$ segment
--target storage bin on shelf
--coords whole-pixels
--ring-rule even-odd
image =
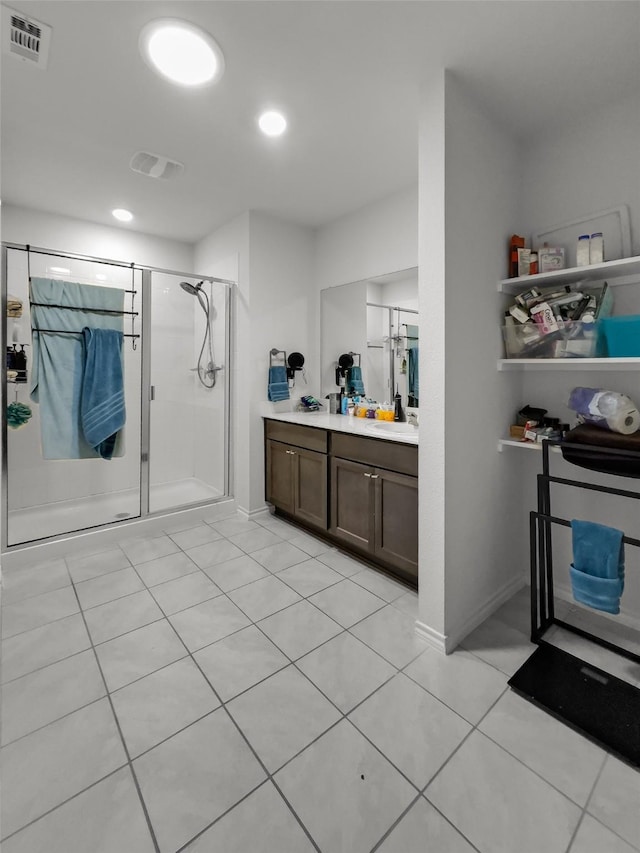
[[[619,357],[623,358],[640,357],[640,315],[625,315],[627,316],[608,317],[601,320],[601,333],[604,343],[605,355],[612,358]]]
[[[595,323],[584,323],[580,321],[563,321],[557,331],[543,333],[541,327],[534,323],[503,325],[506,358],[545,358],[549,359],[572,358],[590,358],[605,356],[600,320]]]

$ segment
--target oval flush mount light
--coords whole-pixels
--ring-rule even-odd
[[[272,137],[280,136],[286,130],[287,122],[285,118],[280,112],[274,111],[266,111],[259,116],[258,123],[261,131],[266,135]]]
[[[112,210],[112,215],[118,220],[124,222],[130,222],[133,218],[133,214],[129,211],[125,209],[118,209],[120,208]]]
[[[188,22],[172,18],[166,18],[150,22],[141,31],[139,45],[143,57],[150,67],[171,81],[180,85],[196,87],[214,83],[222,75],[224,68],[223,54],[214,39],[202,29]]]

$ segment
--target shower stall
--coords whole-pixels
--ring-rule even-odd
[[[85,530],[215,502],[230,496],[229,424],[230,410],[230,336],[233,281],[10,243],[2,246],[2,298],[6,355],[2,371],[2,551]],[[30,395],[33,372],[41,364],[43,336],[47,335],[47,379],[53,399],[57,395],[56,341],[73,339],[82,348],[82,331],[64,329],[67,315],[79,324],[86,310],[100,317],[116,315],[122,334],[123,392],[127,420],[118,435],[117,450],[111,459],[79,452],[52,454],[49,449],[65,426],[53,417],[41,393],[37,402]],[[115,288],[123,310],[80,309],[69,303],[69,294],[80,292],[96,299],[106,288]],[[48,284],[65,298],[65,303],[42,315],[31,282],[46,290]]]

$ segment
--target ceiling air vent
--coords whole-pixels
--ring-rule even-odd
[[[164,156],[155,154],[149,152],[139,151],[134,154],[130,162],[130,168],[135,172],[151,177],[167,180],[175,177],[184,170],[184,166],[181,162],[174,161]]]
[[[8,7],[2,6],[2,51],[11,55],[18,59],[32,64],[44,70],[47,66],[52,31],[51,27],[35,19],[26,16]]]

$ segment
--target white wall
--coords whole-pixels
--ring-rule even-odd
[[[444,71],[424,91],[420,146],[420,309],[422,336],[420,371],[421,383],[420,508],[421,528],[420,575],[420,620],[426,632],[450,649],[520,583],[524,577],[526,513],[517,498],[519,491],[518,462],[497,453],[497,439],[504,429],[504,413],[511,409],[519,393],[512,377],[495,370],[501,347],[497,318],[501,307],[495,283],[503,276],[504,258],[501,248],[518,222],[518,146],[476,105],[453,75]]]

